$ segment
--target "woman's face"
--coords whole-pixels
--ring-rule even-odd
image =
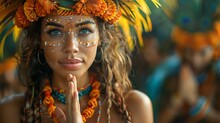
[[[97,20],[90,16],[80,16],[76,15],[66,16],[53,16],[49,16],[44,18],[42,22],[41,31],[41,37],[42,41],[41,46],[44,52],[45,57],[48,64],[52,69],[54,73],[52,73],[61,77],[66,77],[67,74],[72,74],[76,76],[76,77],[81,76],[86,73],[93,62],[95,58],[96,54],[97,47],[99,40],[99,32],[98,27]]]
[[[190,48],[186,48],[184,53],[185,55],[186,60],[188,61],[193,68],[193,69],[197,70],[197,71],[202,69],[209,65],[211,63],[213,56],[214,51],[212,47],[208,45],[206,46],[205,46],[196,51]]]

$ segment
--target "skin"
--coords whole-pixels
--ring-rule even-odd
[[[88,96],[84,96],[79,101],[78,96],[78,92],[77,88],[83,87],[89,83],[89,73],[88,69],[94,61],[96,54],[98,43],[92,46],[88,47],[83,47],[78,44],[74,41],[74,38],[81,38],[79,37],[73,37],[77,35],[84,26],[88,29],[94,30],[91,32],[85,31],[89,36],[90,40],[92,38],[98,42],[99,40],[99,34],[97,21],[94,18],[87,16],[49,16],[49,18],[58,19],[60,22],[61,26],[66,27],[67,23],[71,22],[73,25],[72,32],[73,30],[74,35],[70,35],[66,36],[64,44],[60,46],[55,46],[55,47],[43,45],[43,40],[41,47],[44,51],[47,62],[53,71],[53,76],[52,78],[53,86],[63,89],[67,91],[67,103],[68,104],[64,105],[57,101],[55,101],[55,105],[58,107],[55,112],[60,119],[61,123],[82,123],[81,112],[86,106],[85,104],[88,102],[89,98]],[[133,90],[124,95],[127,108],[131,115],[132,123],[153,123],[153,118],[151,101],[149,99],[146,95],[136,90]],[[23,95],[11,98],[7,98],[0,103],[0,121],[3,123],[14,123],[19,122],[20,116],[20,111],[21,105],[24,99]],[[60,61],[68,59],[75,59],[73,58],[81,59],[83,62],[77,67],[67,67],[60,64]],[[122,117],[118,112],[116,107],[112,106],[111,111],[111,122],[116,123],[122,123]],[[106,112],[107,108],[107,103],[103,100],[106,95],[101,95],[102,107],[102,112],[100,122],[103,123],[107,122],[107,116]],[[92,21],[93,24],[84,25],[76,28],[76,20],[79,20],[82,19],[81,23],[88,20]],[[87,123],[95,123],[97,118],[98,108],[95,108],[96,111],[92,118],[88,119]],[[47,123],[52,122],[50,118],[43,114],[43,122]],[[10,118],[9,114],[13,114],[14,118]],[[44,28],[44,23],[46,17],[43,21],[42,27]],[[71,17],[74,19],[68,19]],[[84,40],[87,37],[83,37]],[[41,33],[42,37],[44,35]],[[42,110],[45,112],[47,110]],[[7,114],[5,113],[7,110]]]

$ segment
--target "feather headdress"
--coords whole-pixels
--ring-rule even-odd
[[[133,42],[130,33],[130,28],[132,25],[137,33],[141,45],[142,43],[142,39],[141,35],[142,31],[147,31],[151,30],[151,22],[149,16],[150,10],[145,0],[4,0],[0,2],[0,29],[1,33],[10,23],[13,23],[17,26],[12,26],[8,31],[7,35],[3,35],[5,36],[9,35],[12,31],[18,30],[17,27],[24,28],[28,27],[31,22],[38,20],[38,18],[46,16],[50,14],[57,15],[89,15],[96,16],[111,24],[115,24],[121,27],[122,31],[126,36],[129,46],[132,50],[133,46]],[[2,56],[4,43],[6,41],[1,41],[0,48],[0,56]],[[158,0],[151,0],[157,7],[160,6]]]
[[[173,23],[174,25],[171,35],[171,37],[177,44],[178,49],[180,50],[184,48],[185,47],[189,47],[195,50],[199,50],[202,47],[207,45],[211,45],[215,50],[214,58],[215,57],[216,58],[220,57],[220,23],[219,19],[220,11],[220,0],[212,0],[211,2],[208,0],[165,0],[165,2],[163,8],[164,11],[168,16]]]

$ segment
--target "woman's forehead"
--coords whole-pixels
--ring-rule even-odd
[[[92,16],[75,15],[62,16],[58,15],[49,15],[51,16],[44,17],[43,20],[43,24],[50,22],[58,23],[61,24],[65,24],[70,22],[73,23],[78,24],[76,23],[81,23],[87,21],[93,22],[96,23],[96,19]]]

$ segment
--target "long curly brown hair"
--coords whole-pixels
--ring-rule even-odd
[[[100,34],[100,44],[98,47],[96,59],[92,65],[89,70],[90,71],[97,74],[97,78],[102,84],[101,92],[104,94],[107,101],[108,109],[107,107],[108,123],[112,122],[111,121],[110,110],[114,104],[115,110],[119,111],[125,122],[129,122],[132,121],[126,108],[124,96],[132,87],[128,75],[131,69],[130,51],[127,46],[127,43],[119,29],[114,26],[107,23],[100,19],[98,19],[99,30]],[[28,89],[25,96],[25,101],[21,111],[21,122],[42,122],[40,114],[40,108],[42,104],[42,99],[43,97],[42,90],[44,87],[44,79],[51,79],[52,69],[46,64],[42,65],[39,61],[46,61],[40,47],[41,29],[41,23],[42,19],[39,19],[39,21],[34,22],[28,27],[24,31],[25,35],[24,40],[20,42],[19,59],[19,75],[20,81],[26,85]]]

